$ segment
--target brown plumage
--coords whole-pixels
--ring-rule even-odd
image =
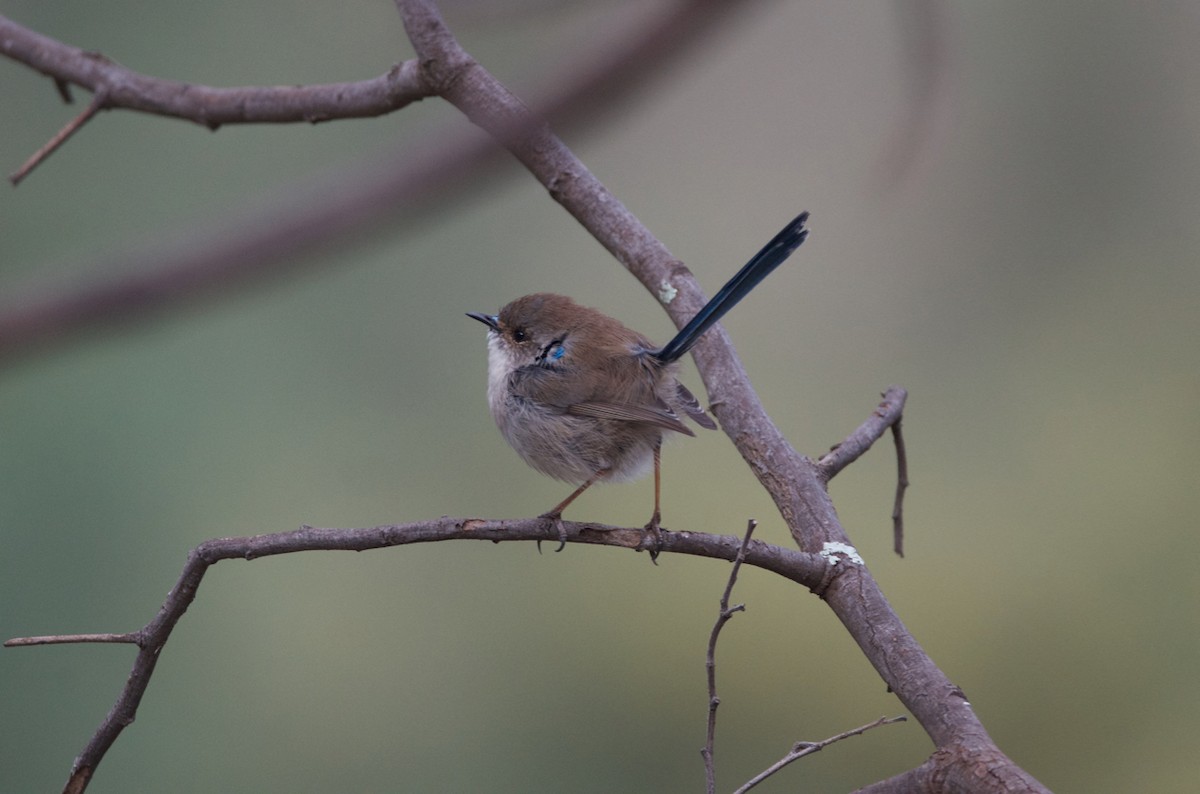
[[[530,466],[551,477],[579,485],[578,489],[544,515],[555,522],[561,540],[566,541],[560,513],[581,493],[597,481],[626,481],[644,476],[652,467],[655,474],[655,507],[647,529],[653,535],[652,558],[660,548],[660,447],[666,431],[694,435],[684,417],[712,430],[717,426],[678,378],[678,361],[715,322],[783,261],[807,236],[805,212],[778,234],[665,346],[660,348],[611,317],[559,294],[539,293],[519,298],[504,306],[497,315],[467,314],[488,326],[488,399],[491,412],[504,438]]]

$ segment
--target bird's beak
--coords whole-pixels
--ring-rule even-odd
[[[483,323],[489,327],[492,331],[499,332],[498,316],[475,312],[469,312],[465,315]]]

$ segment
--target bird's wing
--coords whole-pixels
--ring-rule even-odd
[[[691,436],[696,434],[668,409],[634,405],[592,401],[571,404],[567,409],[568,414],[598,418],[643,423],[653,425]]]
[[[689,417],[707,429],[716,430],[717,426],[713,419],[708,415],[690,390],[680,382],[676,382],[677,390],[676,394],[679,404]]]

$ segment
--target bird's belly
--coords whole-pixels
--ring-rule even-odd
[[[661,442],[661,431],[650,425],[566,414],[559,409],[516,398],[498,410],[494,410],[493,415],[505,439],[531,467],[551,477],[576,484],[581,484],[602,470],[610,471],[603,479],[607,481],[629,481],[645,476],[653,465],[653,449]]]

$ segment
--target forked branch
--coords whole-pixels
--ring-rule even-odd
[[[903,557],[903,497],[908,486],[907,461],[906,451],[901,430],[901,422],[907,393],[899,387],[891,387],[882,395],[883,399],[873,414],[846,439],[834,447],[817,462],[819,474],[827,482],[851,463],[860,457],[890,428],[893,434],[897,458],[897,484],[892,515],[893,522],[894,552]]]
[[[153,620],[134,633],[122,634],[88,634],[14,638],[3,643],[8,647],[95,642],[130,642],[140,648],[126,683],[117,700],[81,753],[75,758],[65,792],[82,792],[110,747],[125,728],[132,723],[165,646],[177,624],[196,597],[200,585],[210,565],[230,559],[254,560],[264,557],[308,551],[363,551],[419,543],[466,539],[496,542],[559,540],[555,529],[539,518],[511,521],[445,517],[431,521],[357,529],[302,528],[295,531],[255,536],[213,539],[200,545],[190,553],[182,573]],[[662,551],[728,560],[742,559],[745,563],[771,571],[812,588],[824,580],[829,562],[817,556],[760,543],[747,544],[736,537],[687,532],[664,532]],[[625,547],[639,551],[646,542],[646,533],[641,529],[563,521],[568,542]]]

